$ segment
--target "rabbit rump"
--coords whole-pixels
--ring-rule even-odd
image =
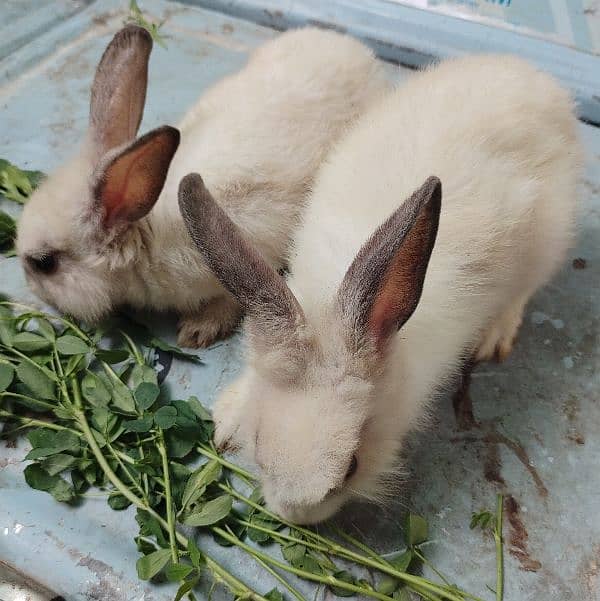
[[[286,33],[260,47],[240,72],[224,79],[206,92],[183,120],[179,130],[164,125],[136,139],[145,103],[148,63],[152,45],[151,36],[142,28],[130,25],[117,33],[102,56],[92,87],[89,129],[83,148],[74,159],[44,182],[25,207],[18,233],[18,250],[28,281],[36,294],[62,311],[88,321],[97,320],[119,305],[177,311],[180,315],[179,343],[185,346],[204,346],[233,331],[242,312],[238,301],[224,289],[194,249],[181,218],[176,201],[178,183],[186,173],[201,168],[220,205],[257,246],[273,269],[282,267],[293,229],[297,224],[306,191],[327,151],[352,121],[388,87],[382,70],[371,51],[350,37],[309,28]]]
[[[268,506],[292,521],[310,523],[326,519],[350,498],[385,499],[405,433],[423,423],[429,402],[457,373],[462,361],[487,343],[488,332],[497,332],[498,343],[514,335],[524,303],[558,269],[572,240],[580,153],[571,99],[553,80],[517,58],[484,56],[450,61],[417,75],[368,111],[334,151],[321,170],[296,237],[289,282],[285,282],[220,209],[199,177],[191,174],[181,182],[179,200],[185,222],[202,255],[231,294],[247,309],[248,361],[246,371],[216,404],[217,442],[241,447],[259,466]]]

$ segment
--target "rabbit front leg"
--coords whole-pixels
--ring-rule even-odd
[[[519,298],[502,312],[490,325],[484,333],[475,356],[475,361],[485,361],[495,359],[499,362],[503,361],[510,355],[520,327],[522,322],[524,309],[528,299],[528,295]]]
[[[215,342],[230,335],[239,323],[242,315],[242,310],[238,302],[232,297],[228,295],[223,295],[205,301],[196,312],[181,317],[178,324],[178,344],[183,347],[196,348],[208,347]]]
[[[244,374],[226,386],[219,395],[212,409],[215,426],[214,439],[215,444],[220,451],[237,452],[240,448],[240,440],[243,436],[243,426],[249,427],[249,418],[244,416],[245,402],[246,378]]]

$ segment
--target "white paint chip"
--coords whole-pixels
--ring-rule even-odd
[[[546,314],[542,312],[538,311],[533,311],[531,314],[531,320],[532,324],[536,325],[540,325],[548,321],[549,321],[555,329],[560,330],[564,328],[564,321],[561,319],[552,319]]]

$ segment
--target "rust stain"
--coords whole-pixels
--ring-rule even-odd
[[[600,544],[595,544],[592,549],[593,555],[592,557],[584,560],[584,564],[580,570],[584,585],[587,591],[590,595],[590,599],[596,598],[599,590],[598,584],[600,573]]]
[[[234,32],[234,28],[232,24],[228,23],[224,23],[221,28],[222,32],[225,34],[230,34]]]
[[[458,388],[453,398],[453,405],[458,431],[481,430],[484,436],[469,436],[452,438],[450,442],[483,442],[487,447],[487,454],[484,464],[484,475],[487,480],[502,485],[506,483],[500,472],[502,466],[498,449],[498,445],[503,445],[511,451],[522,464],[532,477],[539,495],[544,498],[548,497],[549,492],[536,469],[532,464],[527,452],[521,443],[511,439],[499,432],[492,422],[479,422],[474,418],[473,405],[469,392],[472,371],[477,363],[473,361],[468,361],[464,367],[458,384]],[[573,399],[576,404],[577,399]]]
[[[530,556],[527,548],[528,538],[528,533],[521,518],[520,507],[513,495],[508,495],[505,501],[505,510],[510,525],[509,546],[509,553],[516,558],[520,562],[522,571],[536,572],[541,569],[542,564]]]
[[[505,481],[501,474],[501,467],[502,467],[500,458],[498,445],[492,444],[493,445],[488,445],[487,454],[484,465],[484,475],[487,481],[497,483],[501,485],[505,485]]]
[[[488,455],[484,469],[485,477],[490,481],[505,484],[504,480],[500,473],[501,465],[499,453],[491,447],[501,444],[508,448],[516,457],[529,473],[533,480],[539,495],[544,498],[548,496],[549,492],[537,470],[531,463],[528,454],[523,446],[518,442],[511,439],[497,431],[493,426],[483,437],[474,436],[454,437],[449,440],[454,443],[460,442],[469,443],[484,442],[488,447]]]
[[[483,438],[484,442],[494,444],[502,444],[512,451],[517,458],[530,474],[534,482],[539,495],[544,498],[548,497],[549,492],[541,478],[537,470],[532,464],[527,452],[523,446],[518,442],[513,440],[493,429]]]
[[[94,26],[104,27],[108,25],[110,20],[112,16],[110,13],[106,12],[107,13],[101,13],[96,15],[92,18],[92,22]]]
[[[582,434],[577,431],[573,431],[568,434],[567,437],[568,440],[578,445],[585,445],[585,438]]]
[[[472,370],[474,366],[474,362],[468,362],[461,374],[457,389],[452,399],[454,412],[457,424],[458,431],[468,431],[480,426],[474,417],[472,400],[469,392]]]
[[[580,257],[573,259],[572,264],[573,268],[577,270],[582,270],[586,268],[587,263],[586,259]]]

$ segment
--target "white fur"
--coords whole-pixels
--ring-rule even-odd
[[[572,101],[556,82],[519,59],[507,56],[479,56],[447,61],[415,76],[368,111],[336,148],[321,169],[296,238],[289,285],[306,314],[306,336],[315,350],[300,381],[282,384],[276,366],[292,349],[276,349],[267,356],[250,352],[250,364],[241,379],[218,401],[215,411],[218,443],[232,439],[260,463],[266,499],[271,507],[291,519],[306,523],[325,519],[353,495],[379,499],[386,489],[381,484],[393,470],[406,433],[421,424],[437,391],[452,380],[464,358],[479,351],[480,358],[509,351],[526,302],[555,273],[573,239],[577,188],[581,156]],[[394,337],[385,358],[373,364],[373,357],[354,357],[347,347],[335,295],[349,265],[374,230],[431,174],[442,181],[442,208],[438,234],[417,311]],[[344,485],[344,475],[358,440],[359,445],[357,474]]]
[[[50,247],[62,252],[59,271],[48,277],[27,270],[29,282],[39,296],[63,311],[88,320],[99,318],[119,304],[175,310],[183,315],[180,342],[190,345],[204,345],[235,327],[239,310],[192,248],[177,207],[177,187],[182,176],[191,171],[200,171],[219,203],[277,269],[283,264],[293,229],[297,225],[304,197],[319,165],[332,144],[363,109],[387,88],[383,71],[370,50],[349,36],[308,28],[283,34],[259,48],[240,72],[224,79],[207,92],[181,122],[182,141],[172,163],[162,194],[150,214],[119,235],[102,231],[98,223],[89,223],[89,179],[93,170],[94,152],[89,141],[75,159],[48,179],[30,199],[19,225],[18,250],[22,257]]]

